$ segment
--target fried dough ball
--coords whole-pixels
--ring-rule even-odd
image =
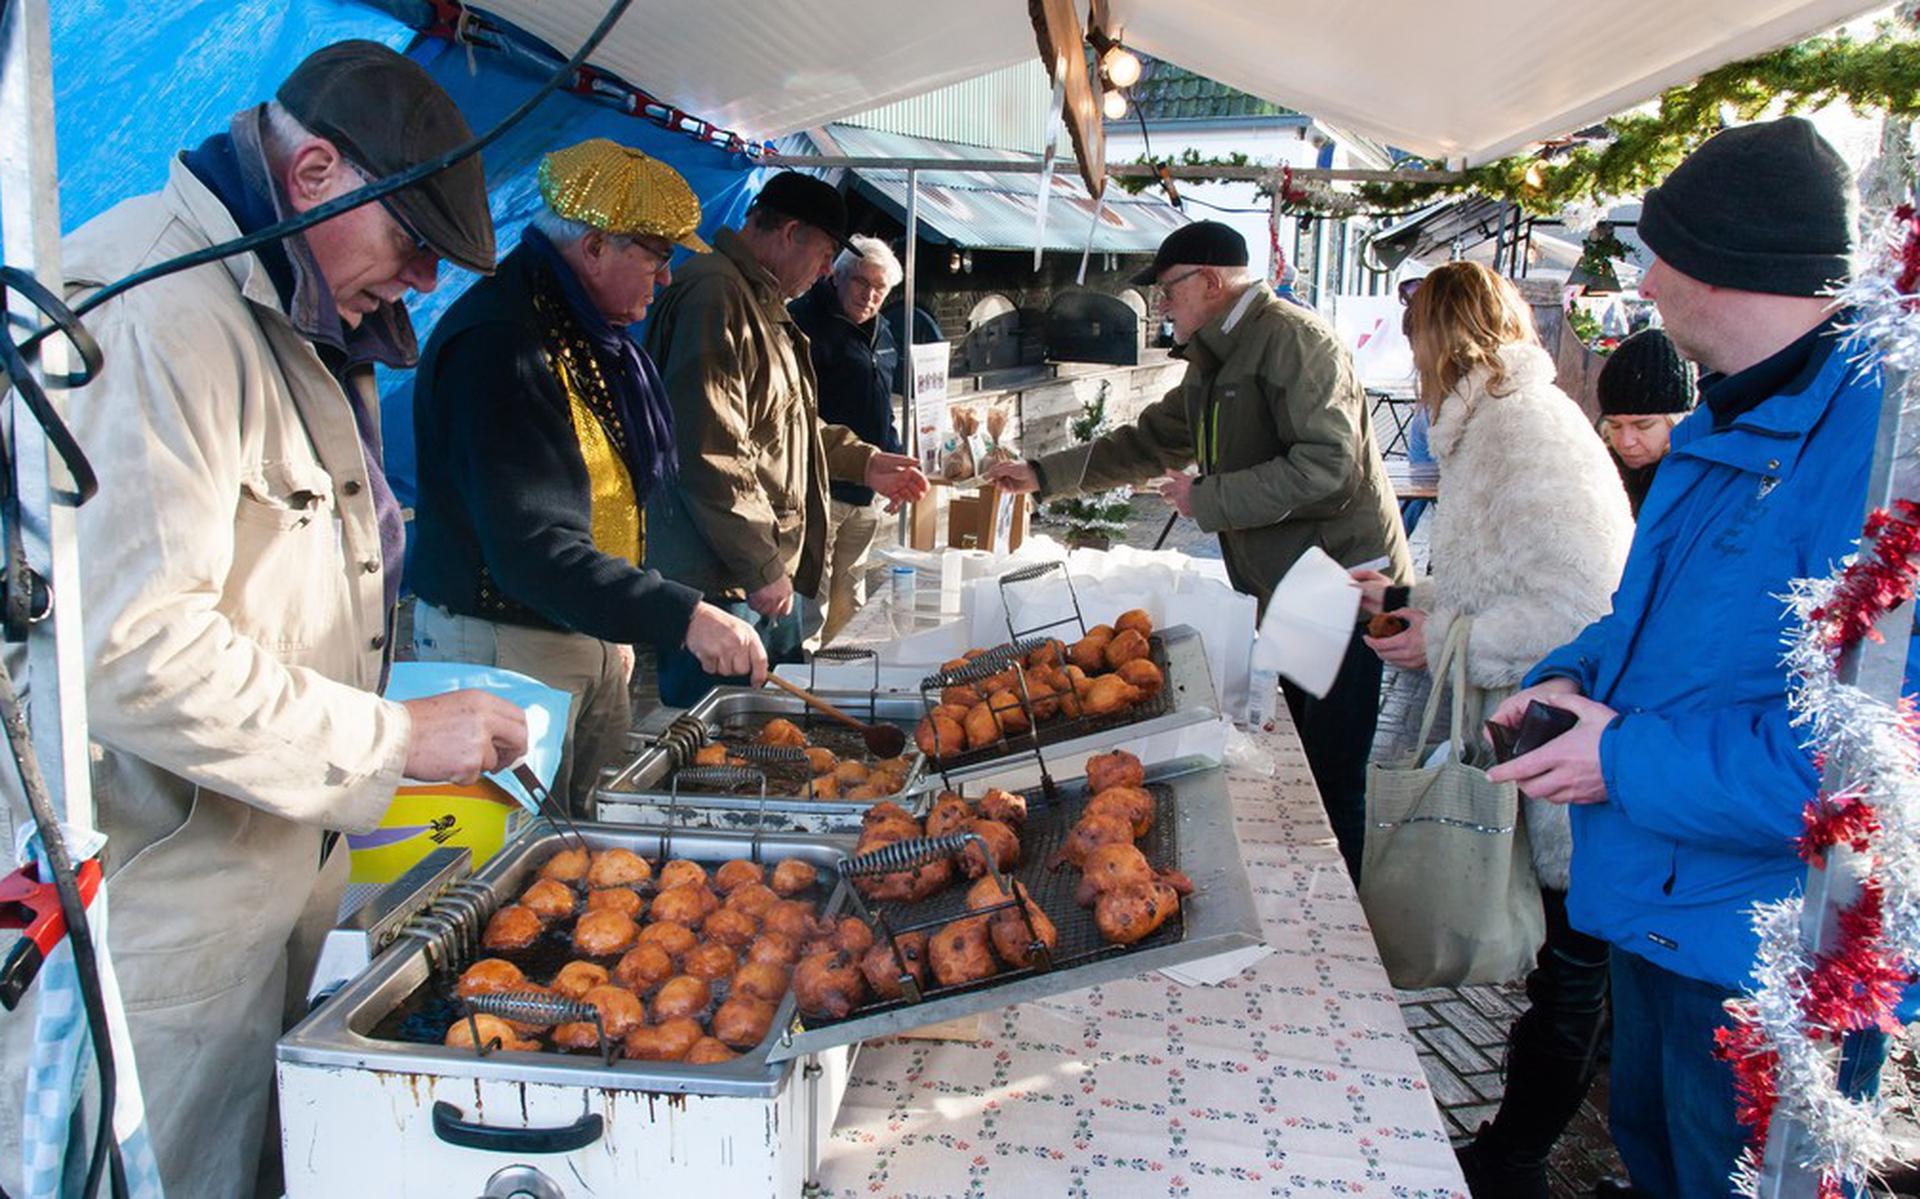
[[[517,904],[509,904],[500,908],[489,921],[482,938],[484,948],[510,950],[524,949],[540,937],[544,927],[536,912]]]
[[[1142,637],[1150,636],[1154,628],[1150,615],[1143,609],[1136,608],[1125,612],[1114,621],[1116,636],[1129,630],[1138,632]]]
[[[644,1024],[644,1009],[639,999],[623,988],[602,985],[591,990],[581,999],[599,1011],[602,1025],[610,1042],[616,1042]],[[556,1026],[553,1035],[554,1043],[565,1050],[597,1050],[600,1045],[598,1032],[592,1022],[574,1022]]]
[[[652,869],[644,859],[627,849],[615,848],[594,854],[587,876],[587,884],[594,889],[619,886],[633,886],[647,883],[652,878]]]
[[[965,901],[968,911],[978,911],[1011,901],[1011,897],[994,876],[989,874],[982,876],[971,884],[966,892]]]
[[[763,927],[766,932],[776,933],[799,944],[822,934],[822,925],[816,921],[812,905],[799,900],[782,900],[769,908],[763,920]]]
[[[959,753],[967,746],[965,727],[947,715],[931,714],[919,721],[914,734],[915,743],[926,757],[936,760]]]
[[[929,960],[935,979],[943,986],[954,986],[990,977],[998,972],[990,948],[990,937],[987,917],[973,916],[957,920],[940,929],[929,943]]]
[[[1411,623],[1404,617],[1395,613],[1381,612],[1372,616],[1367,623],[1367,635],[1379,640],[1395,636],[1407,629]]]
[[[772,1003],[778,1003],[784,996],[789,984],[789,968],[781,963],[749,961],[741,965],[731,979],[729,990],[731,994],[750,994]]]
[[[711,1030],[714,1037],[735,1048],[744,1050],[758,1044],[771,1028],[775,1013],[775,1004],[755,995],[743,992],[730,995],[714,1014],[710,1023]]]
[[[985,843],[995,866],[1003,872],[1019,862],[1020,844],[1012,829],[999,821],[974,818],[963,827],[965,832],[979,836]],[[969,878],[977,878],[988,872],[988,863],[979,846],[969,843],[961,853],[959,864],[962,873]]]
[[[725,765],[729,763],[729,748],[723,743],[713,743],[698,747],[694,752],[693,765],[704,767]]]
[[[890,822],[902,821],[915,827],[915,835],[918,835],[919,822],[900,806],[890,802],[875,804],[862,818],[863,829],[870,829],[877,825]]]
[[[698,926],[713,911],[719,907],[719,899],[703,884],[691,884],[667,888],[656,894],[649,908],[650,918],[656,922],[671,922],[693,927]]]
[[[965,668],[972,660],[964,656],[959,658],[946,661],[939,668],[940,673],[948,673]]]
[[[636,945],[657,945],[671,958],[677,960],[693,947],[698,939],[690,926],[669,922],[649,924],[639,931]]]
[[[767,723],[761,730],[757,738],[758,742],[764,745],[804,748],[808,745],[804,732],[792,722],[783,718],[775,718]]]
[[[998,692],[1016,688],[1018,683],[1018,674],[1013,668],[1009,667],[976,682],[975,689],[985,698],[990,699]]]
[[[1027,814],[1027,802],[1024,796],[998,788],[991,788],[982,796],[977,805],[978,814],[983,818],[999,822],[1018,832],[1024,824]]]
[[[1088,853],[1081,864],[1082,878],[1076,890],[1075,899],[1080,906],[1089,907],[1105,892],[1127,886],[1149,883],[1155,880],[1155,872],[1143,853],[1131,842],[1102,845]]]
[[[769,886],[759,883],[741,885],[728,895],[723,906],[731,910],[741,911],[757,920],[762,919],[766,910],[778,901],[778,895]]]
[[[816,866],[803,860],[790,858],[780,862],[775,866],[771,880],[771,888],[776,895],[782,898],[791,898],[809,890],[817,883],[818,873]]]
[[[771,932],[762,932],[747,949],[746,961],[751,964],[768,964],[789,967],[801,957],[801,942],[779,933]]]
[[[865,980],[854,958],[842,950],[821,949],[802,959],[794,973],[792,986],[799,1010],[807,1016],[837,1020],[848,1016],[864,1000]]]
[[[996,692],[989,696],[986,705],[998,718],[1001,729],[1008,735],[1017,734],[1031,728],[1031,721],[1017,689],[1010,687]]]
[[[590,961],[576,960],[566,964],[554,977],[550,985],[552,990],[570,999],[580,1000],[593,988],[606,985],[609,980],[609,972],[604,968]]]
[[[877,902],[914,902],[927,897],[945,887],[952,877],[952,863],[950,858],[941,857],[913,869],[874,876],[857,877],[852,881],[862,895]],[[872,851],[892,842],[918,836],[918,827],[910,825],[890,824],[881,829],[871,829],[863,835],[857,849],[861,853]]]
[[[969,699],[966,703],[943,703],[935,706],[928,715],[944,716],[958,723],[963,723],[966,712],[983,700],[977,697]]]
[[[679,1061],[688,1057],[692,1049],[706,1038],[701,1026],[697,1021],[686,1017],[676,1017],[634,1029],[627,1037],[624,1050],[625,1057],[635,1060]]]
[[[904,992],[900,979],[902,972],[910,975],[919,987],[925,988],[927,973],[927,935],[918,931],[898,934],[891,943],[879,939],[861,958],[862,972],[875,997],[883,1002],[901,998]]]
[[[943,689],[941,695],[941,706],[948,707],[969,708],[984,699],[984,693],[973,684],[957,684]]]
[[[1174,888],[1165,882],[1153,881],[1122,886],[1099,895],[1094,907],[1095,925],[1101,936],[1110,943],[1133,944],[1156,930],[1179,909],[1179,897]]]
[[[760,864],[744,859],[735,859],[724,863],[715,871],[712,883],[713,889],[723,896],[729,896],[739,886],[763,882],[765,871]]]
[[[876,780],[843,789],[843,798],[850,801],[868,801],[884,799],[888,796],[895,794],[899,789],[897,785],[890,785],[882,778],[875,776]]]
[[[518,902],[522,906],[530,910],[543,921],[549,921],[563,919],[572,915],[576,901],[575,893],[570,886],[552,879],[538,879],[523,892]]]
[[[999,742],[1004,737],[1001,728],[988,704],[984,702],[969,710],[964,726],[967,748],[973,750],[989,747]]]
[[[810,795],[812,799],[818,801],[841,799],[841,787],[836,777],[831,774],[823,774],[813,778],[804,794]]]
[[[870,777],[883,777],[893,783],[896,789],[906,778],[912,769],[912,762],[902,755],[890,758],[880,759],[872,764]]]
[[[1110,637],[1101,637],[1090,633],[1069,647],[1068,659],[1071,664],[1086,672],[1095,672],[1105,668],[1105,650]]]
[[[586,875],[589,865],[589,855],[586,849],[565,849],[556,853],[541,866],[538,876],[568,883],[578,882]]]
[[[1053,866],[1063,862],[1079,868],[1093,851],[1103,845],[1119,843],[1133,844],[1132,827],[1127,817],[1109,812],[1083,816],[1070,831],[1055,855]]]
[[[1027,698],[1030,703],[1033,716],[1035,720],[1050,720],[1060,713],[1061,699],[1055,687],[1048,681],[1030,676],[1027,686]]]
[[[677,858],[662,865],[656,885],[659,890],[665,890],[673,887],[694,884],[706,885],[708,881],[706,870],[700,863]]]
[[[958,830],[974,817],[972,805],[957,793],[943,792],[935,802],[926,819],[925,832],[927,837],[941,837]]]
[[[1147,658],[1137,658],[1121,664],[1115,673],[1122,679],[1139,691],[1141,700],[1149,699],[1158,694],[1164,685],[1164,676],[1160,668]]]
[[[1089,801],[1082,817],[1098,813],[1121,815],[1128,820],[1135,840],[1144,837],[1152,827],[1155,805],[1154,796],[1143,788],[1135,786],[1112,786],[1098,793]]]
[[[863,955],[875,940],[873,930],[862,920],[853,916],[844,916],[834,926],[829,941],[833,947],[856,956]]]
[[[476,1027],[482,1046],[498,1040],[498,1049],[510,1051],[537,1051],[542,1047],[538,1041],[522,1039],[509,1022],[489,1014],[475,1014],[471,1024],[464,1018],[450,1025],[445,1035],[444,1044],[450,1047],[469,1049],[475,1048],[473,1034]]]
[[[612,981],[638,994],[649,992],[674,974],[675,970],[672,956],[658,943],[643,940],[621,958],[612,971]]]
[[[477,961],[461,974],[456,987],[456,994],[462,998],[498,992],[526,989],[529,984],[519,966],[501,959],[488,958]]]
[[[1094,794],[1116,786],[1138,787],[1144,785],[1144,769],[1138,757],[1124,750],[1115,750],[1108,753],[1090,756],[1085,762],[1088,790]]]
[[[994,951],[1003,962],[1015,968],[1023,968],[1032,964],[1036,940],[1051,954],[1058,942],[1058,933],[1054,924],[1035,900],[1022,889],[1023,901],[1021,905],[996,912],[989,917],[989,934]]]
[[[845,788],[858,786],[868,782],[871,772],[867,765],[859,761],[848,760],[840,762],[834,769],[833,774],[837,781]]]
[[[604,957],[623,953],[633,945],[639,930],[632,917],[616,910],[605,909],[583,915],[576,923],[573,934],[573,943],[576,949],[591,957]]]
[[[676,1017],[692,1017],[704,1013],[711,1001],[711,987],[706,979],[683,974],[664,982],[652,999],[652,1013],[656,1023]]]
[[[1114,674],[1107,674],[1093,678],[1080,698],[1086,716],[1099,717],[1120,714],[1138,700],[1139,692],[1122,678]]]
[[[708,939],[738,951],[751,943],[759,931],[759,922],[751,915],[738,909],[722,908],[708,915],[702,925],[702,932]]]
[[[1058,666],[1065,660],[1066,648],[1065,644],[1057,639],[1049,637],[1027,655],[1026,664],[1030,670]]]
[[[836,769],[839,763],[838,756],[829,749],[822,747],[809,746],[804,751],[811,771],[816,774],[831,773]]]
[[[623,887],[617,887],[591,891],[588,896],[587,907],[588,912],[606,910],[621,911],[631,917],[637,917],[646,904],[637,892]]]
[[[1109,641],[1117,635],[1117,630],[1114,626],[1107,624],[1098,624],[1088,629],[1088,635]]]
[[[734,950],[719,942],[710,940],[701,942],[683,956],[681,967],[683,974],[712,983],[723,979],[730,978],[737,966],[737,958]]]
[[[1105,647],[1103,657],[1108,668],[1117,669],[1126,662],[1149,657],[1150,650],[1147,638],[1136,630],[1129,629],[1116,635]]]
[[[711,1036],[705,1036],[688,1050],[682,1060],[688,1064],[700,1065],[724,1063],[739,1056],[723,1042]]]

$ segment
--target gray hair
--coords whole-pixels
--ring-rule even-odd
[[[277,99],[266,102],[261,129],[262,148],[270,164],[278,170],[301,144],[318,136],[290,113]]]
[[[582,222],[561,216],[543,204],[531,217],[529,223],[541,232],[557,247],[576,243],[589,233],[594,231],[594,227]]]
[[[855,267],[864,263],[880,266],[883,272],[886,286],[889,290],[901,283],[904,272],[898,259],[887,243],[871,236],[857,235],[850,238],[851,248],[842,250],[833,263],[834,278],[838,281],[844,281]]]

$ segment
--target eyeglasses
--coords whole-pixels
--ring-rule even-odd
[[[1423,281],[1424,276],[1401,280],[1397,287],[1399,302],[1403,305],[1409,305],[1413,297]]]
[[[410,252],[412,256],[427,255],[438,256],[424,236],[420,235],[392,202],[389,197],[383,196],[377,202],[398,227],[400,232],[410,243]]]
[[[1203,266],[1195,266],[1180,274],[1157,283],[1157,291],[1163,301],[1169,298],[1173,288],[1183,281],[1196,275],[1207,268]]]

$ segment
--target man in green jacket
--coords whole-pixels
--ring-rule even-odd
[[[1202,220],[1171,233],[1137,282],[1157,284],[1162,309],[1174,324],[1175,352],[1189,363],[1183,381],[1128,425],[1083,446],[989,469],[988,478],[1004,487],[1054,497],[1144,483],[1164,471],[1159,491],[1178,511],[1217,535],[1235,589],[1257,597],[1262,613],[1275,585],[1305,550],[1316,545],[1345,567],[1378,561],[1397,585],[1412,581],[1405,537],[1350,353],[1331,327],[1311,309],[1279,299],[1267,285],[1248,278],[1246,241],[1225,224]],[[1376,722],[1381,668],[1364,647],[1357,627],[1339,674],[1327,696],[1316,698],[1284,682],[1286,698],[1343,854],[1357,878],[1364,821],[1364,779]]]
[[[647,505],[647,565],[757,627],[771,664],[799,659],[803,617],[795,601],[818,590],[826,551],[828,479],[861,483],[896,505],[924,496],[928,484],[913,458],[880,451],[843,426],[821,422],[808,342],[785,307],[828,273],[834,255],[846,242],[846,207],[839,193],[821,180],[787,171],[767,181],[740,230],[722,229],[714,239],[714,252],[692,259],[660,297],[648,327],[645,348],[656,364],[672,407],[679,472],[678,485],[653,489]],[[691,705],[716,682],[746,681],[709,674],[684,648],[664,656],[659,669],[660,694],[670,704]]]

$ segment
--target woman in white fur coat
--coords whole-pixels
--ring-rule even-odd
[[[1429,444],[1440,466],[1440,489],[1432,524],[1431,569],[1401,608],[1375,572],[1355,572],[1370,611],[1390,610],[1409,626],[1395,636],[1366,641],[1388,664],[1410,670],[1435,670],[1452,626],[1468,621],[1466,649],[1473,729],[1514,689],[1530,666],[1609,610],[1634,529],[1626,494],[1605,447],[1578,406],[1554,384],[1554,363],[1538,342],[1529,312],[1510,282],[1477,263],[1452,263],[1426,276],[1409,300],[1409,326],[1422,404],[1431,418]],[[1524,812],[1547,916],[1548,936],[1526,986],[1532,1003],[1509,1039],[1506,1092],[1499,1113],[1459,1155],[1475,1196],[1547,1196],[1545,1159],[1590,1085],[1606,987],[1606,944],[1569,928],[1564,909],[1572,842],[1565,808],[1527,799]]]

